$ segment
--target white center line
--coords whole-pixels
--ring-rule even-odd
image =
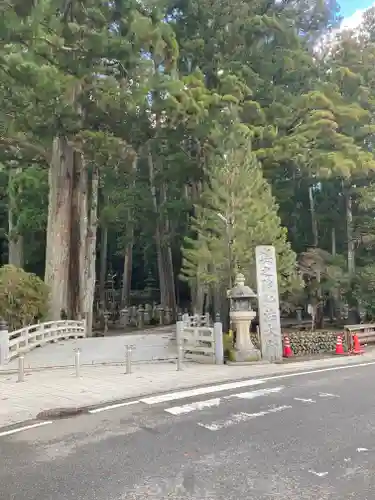
[[[200,411],[206,408],[216,407],[220,405],[221,400],[220,398],[210,399],[211,400],[200,401],[189,404],[184,405],[165,409],[165,411],[174,415],[177,415],[189,413],[193,411]]]
[[[140,403],[139,399],[135,401],[119,403],[116,403],[111,405],[107,405],[107,406],[94,409],[88,411],[88,413],[93,414],[94,414],[109,410],[119,408],[136,404]]]
[[[165,411],[174,415],[178,415],[185,414],[195,411],[199,411],[203,410],[207,408],[215,407],[219,406],[222,400],[227,400],[236,398],[243,399],[253,399],[257,397],[266,396],[270,394],[279,392],[285,387],[283,386],[279,387],[265,389],[261,389],[249,392],[240,393],[236,394],[232,394],[223,398],[217,398],[201,401],[191,403],[179,406],[167,408]]]
[[[273,393],[277,393],[281,391],[286,387],[284,386],[280,386],[278,387],[266,389],[261,389],[253,391],[235,394],[228,396],[225,397],[225,399],[237,398],[242,399],[253,399],[257,397],[264,396],[266,396]]]
[[[11,435],[20,432],[31,429],[36,428],[43,426],[52,424],[54,422],[52,421],[45,421],[41,422],[20,427],[6,431],[0,433],[0,437]]]
[[[316,403],[316,401],[311,399],[299,398],[295,397],[294,400],[308,403]]]
[[[340,396],[334,394],[328,393],[319,393],[319,397],[325,398],[323,397],[332,398],[339,398]]]
[[[152,405],[172,401],[180,399],[184,399],[206,394],[236,389],[245,387],[249,387],[257,385],[260,385],[264,383],[263,379],[249,379],[251,380],[240,381],[212,386],[205,387],[201,387],[189,390],[173,392],[156,396],[140,399],[140,402],[150,405]]]

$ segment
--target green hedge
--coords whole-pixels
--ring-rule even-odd
[[[48,310],[49,289],[45,283],[34,274],[30,273],[11,265],[7,265],[0,268],[0,316],[7,322],[9,330],[12,331],[17,329],[43,320]]]

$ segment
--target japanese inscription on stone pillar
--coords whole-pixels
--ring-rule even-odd
[[[256,263],[257,285],[259,316],[259,324],[261,337],[262,355],[263,360],[275,361],[282,360],[282,341],[280,320],[279,299],[277,277],[275,248],[272,246],[256,246]]]

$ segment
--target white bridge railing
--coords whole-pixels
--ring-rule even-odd
[[[74,338],[81,338],[86,336],[86,325],[84,320],[61,320],[59,321],[52,321],[28,326],[12,332],[5,330],[0,330],[0,365],[3,365],[12,359],[37,347],[41,347],[46,344],[56,342],[60,340]]]
[[[184,314],[181,319],[176,325],[176,336],[177,344],[182,348],[184,360],[202,363],[223,364],[224,360],[223,355],[223,344],[222,323],[217,321],[210,327],[210,318],[208,314],[204,315],[195,315],[191,316]]]

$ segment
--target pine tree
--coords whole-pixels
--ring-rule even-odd
[[[274,245],[276,249],[280,292],[286,292],[298,288],[300,284],[295,267],[295,255],[287,241],[287,230],[281,226],[276,204],[270,188],[254,155],[250,150],[249,146],[243,143],[237,146],[237,140],[230,139],[226,152],[214,156],[209,164],[208,179],[204,187],[200,204],[195,207],[195,214],[191,221],[191,236],[186,238],[183,250],[183,263],[182,274],[192,287],[197,284],[206,287],[211,284],[218,286],[228,286],[230,274],[235,270],[242,271],[251,287],[255,287],[255,246],[260,245]],[[226,234],[224,219],[228,221]],[[232,262],[228,262],[232,254]]]

